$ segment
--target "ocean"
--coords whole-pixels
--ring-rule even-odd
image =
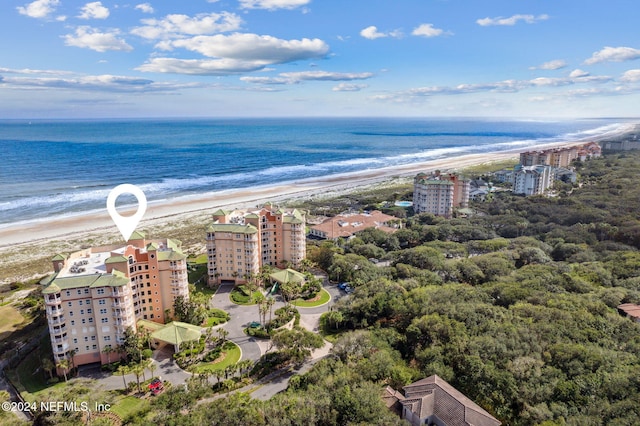
[[[470,119],[330,118],[246,119],[140,120],[0,120],[0,227],[37,220],[104,209],[109,190],[122,183],[132,183],[142,188],[150,202],[209,192],[302,180],[316,177],[419,162],[465,154],[522,148],[542,143],[579,139],[606,133],[625,125],[625,120],[599,119],[562,121],[474,120]],[[120,196],[118,206],[125,205],[133,201]]]

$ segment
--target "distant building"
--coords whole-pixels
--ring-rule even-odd
[[[438,216],[451,217],[454,207],[466,208],[468,205],[470,189],[470,181],[462,178],[454,174],[441,174],[437,172],[431,175],[423,173],[419,173],[414,179],[413,207],[416,214],[423,213],[431,213]]]
[[[577,183],[577,173],[573,169],[559,168],[555,168],[554,171],[554,179],[559,180],[566,183]]]
[[[514,168],[514,180],[513,191],[515,194],[532,195],[542,195],[551,186],[552,180],[552,168],[547,165],[523,166],[519,165]]]
[[[501,422],[437,375],[434,375],[404,387],[404,395],[387,386],[383,394],[383,401],[388,408],[395,412],[412,425],[463,426],[500,426]]]
[[[469,199],[476,201],[484,201],[489,193],[491,192],[491,188],[489,184],[481,179],[472,180],[470,184]]]
[[[618,306],[617,308],[620,313],[632,319],[637,322],[640,322],[640,305],[630,303],[626,303]]]
[[[42,290],[55,363],[63,359],[69,359],[72,353],[74,366],[116,359],[116,355],[111,356],[104,352],[108,346],[113,350],[124,342],[124,332],[129,327],[137,331],[137,320],[145,319],[162,324],[165,322],[165,310],[172,310],[175,297],[189,298],[187,275],[186,255],[181,251],[181,243],[176,240],[146,240],[144,234],[135,231],[126,245],[114,245],[91,248],[74,253],[69,256],[57,255],[52,259],[55,276]]]
[[[513,169],[503,169],[493,173],[493,176],[496,182],[500,182],[502,183],[506,182],[511,183],[513,182]]]
[[[267,204],[263,209],[252,211],[229,211],[219,210],[213,213],[213,223],[209,225],[206,231],[209,283],[218,284],[224,281],[237,283],[245,283],[251,275],[257,275],[263,265],[283,266],[288,262],[296,266],[306,257],[306,243],[305,236],[306,216],[304,212],[299,210],[284,210]]]
[[[583,161],[589,158],[600,156],[602,151],[600,145],[594,142],[589,142],[584,144],[564,147],[554,148],[537,151],[529,151],[520,153],[520,160],[519,164],[523,166],[548,165],[556,168],[561,167],[567,168],[573,160],[579,159]]]
[[[359,213],[343,214],[332,217],[317,225],[311,226],[309,230],[309,236],[325,239],[334,240],[340,238],[346,238],[350,237],[356,233],[368,228],[376,228],[388,233],[394,233],[398,228],[391,226],[391,221],[398,221],[397,217],[388,215],[376,210],[365,213]]]

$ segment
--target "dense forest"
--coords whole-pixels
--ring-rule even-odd
[[[562,185],[552,197],[518,197],[506,192],[496,193],[491,201],[471,205],[476,214],[447,220],[426,214],[409,217],[401,230],[391,235],[368,229],[349,241],[319,243],[309,247],[308,257],[337,281],[350,281],[356,292],[338,301],[321,319],[328,338],[335,342],[331,356],[316,364],[308,374],[293,377],[288,390],[263,403],[241,394],[200,404],[197,389],[173,389],[155,401],[151,424],[281,425],[296,424],[400,424],[401,420],[384,408],[380,396],[384,386],[400,387],[436,373],[506,424],[513,425],[633,425],[640,419],[640,324],[620,315],[615,307],[625,302],[640,303],[640,185],[636,184],[640,154],[611,155],[576,165],[580,176],[576,186]]]

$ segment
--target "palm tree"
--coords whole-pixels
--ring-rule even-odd
[[[134,374],[136,377],[138,392],[139,393],[141,393],[140,378],[140,377],[144,372],[144,368],[145,367],[140,364],[135,364],[137,365],[132,366],[131,370]]]
[[[53,370],[55,367],[55,365],[51,359],[47,357],[41,359],[43,369],[47,372],[51,380],[52,378],[53,380]]]
[[[70,351],[68,355],[70,367],[72,369],[76,368],[75,367],[74,358],[77,353],[78,353],[78,349],[75,349],[75,348],[71,350]]]
[[[66,383],[68,379],[67,376],[67,370],[68,370],[70,366],[69,361],[68,359],[60,359],[56,364],[57,368],[62,370],[64,375],[65,381]]]
[[[110,354],[116,351],[111,345],[108,345],[101,351],[107,355],[107,364],[110,364]]]
[[[217,379],[218,386],[219,385],[222,378],[223,377],[225,376],[225,371],[220,369],[216,369],[218,370],[214,370],[213,374]]]
[[[120,365],[118,368],[117,372],[121,374],[123,379],[124,389],[126,393],[127,387],[126,381],[124,376],[130,372],[130,368],[124,365]]]
[[[147,367],[149,370],[151,374],[151,375],[152,380],[154,376],[154,372],[157,368],[157,365],[150,359],[148,364]]]
[[[228,337],[229,332],[223,328],[219,328],[217,331],[220,340],[223,345],[226,340],[227,335]]]
[[[267,305],[269,309],[269,323],[271,323],[272,319],[272,308],[275,303],[275,299],[272,297],[268,297],[266,300]]]

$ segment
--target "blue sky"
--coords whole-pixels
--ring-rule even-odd
[[[534,1],[530,0],[240,0],[136,1],[4,0],[0,5],[0,118],[190,117],[257,116],[478,116],[543,118],[637,116],[640,103],[640,8],[635,0]]]

